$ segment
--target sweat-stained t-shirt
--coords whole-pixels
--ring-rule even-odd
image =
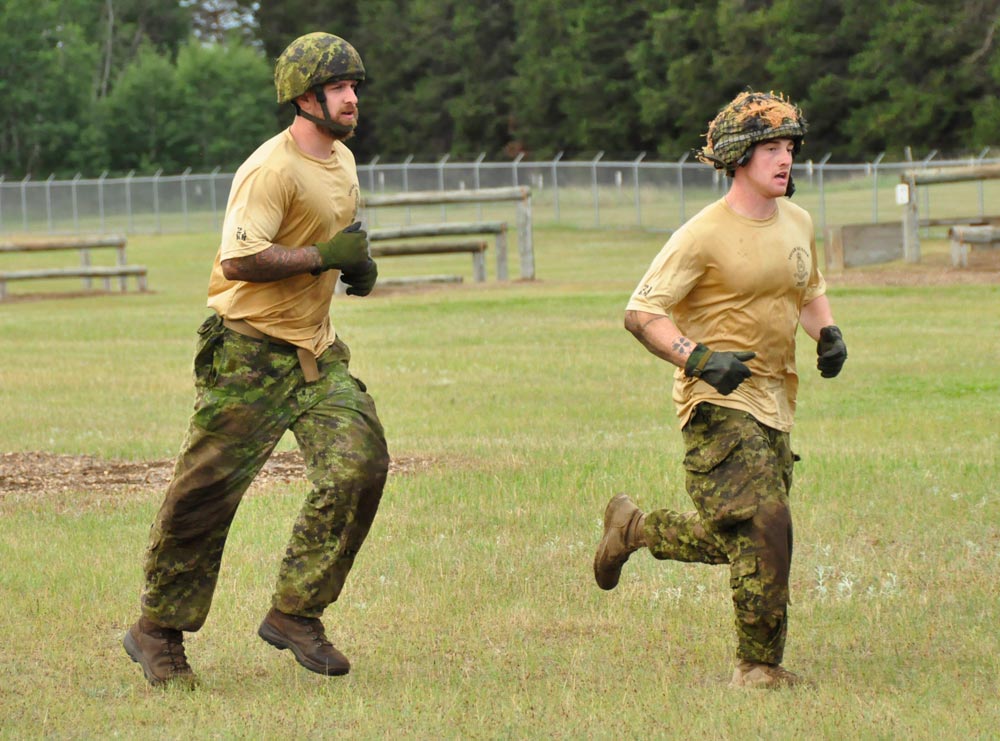
[[[227,319],[241,319],[266,334],[312,351],[317,356],[334,342],[336,335],[328,313],[339,272],[330,269],[317,276],[306,273],[271,282],[251,282],[228,280],[222,273],[221,260],[254,255],[275,244],[288,248],[302,248],[326,240],[355,221],[361,200],[354,155],[342,142],[335,142],[329,158],[319,159],[303,153],[287,129],[262,144],[236,171],[230,193],[220,246],[209,281],[208,306]]]
[[[672,235],[647,270],[626,309],[668,316],[685,336],[716,351],[753,351],[758,355],[746,363],[753,374],[730,395],[723,395],[705,381],[686,377],[680,367],[674,374],[673,398],[683,427],[701,401],[748,412],[764,425],[786,432],[792,429],[798,381],[795,365],[795,338],[802,306],[825,293],[826,283],[818,268],[812,219],[806,211],[784,198],[777,199],[777,212],[766,220],[757,220],[738,215],[722,198],[702,210]]]

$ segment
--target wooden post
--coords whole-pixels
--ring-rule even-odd
[[[495,238],[496,258],[497,265],[496,274],[496,280],[501,281],[508,280],[507,239],[506,230],[497,233]]]

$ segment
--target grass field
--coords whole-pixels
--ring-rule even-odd
[[[1000,729],[1000,607],[996,591],[1000,565],[1000,374],[1000,285],[884,286],[877,280],[831,280],[831,298],[851,353],[842,375],[831,381],[818,377],[812,343],[800,334],[801,401],[792,444],[800,456],[793,493],[796,544],[787,666],[816,680],[815,688],[768,693],[729,690],[734,638],[726,569],[657,562],[640,552],[629,562],[618,590],[603,593],[592,583],[591,562],[605,502],[616,491],[630,491],[642,507],[689,507],[682,487],[681,442],[669,397],[669,371],[621,329],[625,301],[664,237],[647,233],[542,227],[535,232],[538,281],[377,292],[367,299],[336,298],[332,317],[354,352],[353,368],[375,395],[395,458],[415,463],[391,475],[382,508],[341,600],[325,616],[330,635],[355,665],[349,677],[332,680],[310,674],[257,638],[287,534],[307,485],[296,480],[253,487],[234,523],[212,614],[202,632],[188,637],[188,655],[204,685],[194,693],[152,690],[121,649],[121,635],[137,613],[146,532],[162,496],[162,487],[135,485],[115,490],[29,488],[0,495],[0,595],[5,610],[0,656],[0,738],[757,738],[988,739]],[[217,236],[205,234],[131,239],[129,261],[149,265],[151,293],[12,301],[0,305],[0,453],[44,452],[134,462],[167,461],[176,451],[191,405],[190,358]],[[384,261],[382,275],[472,271],[465,256]]]

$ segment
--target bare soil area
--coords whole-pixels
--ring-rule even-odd
[[[0,504],[13,501],[40,500],[51,502],[61,495],[71,495],[74,509],[87,504],[93,505],[109,499],[161,497],[173,471],[173,460],[140,462],[104,460],[91,456],[62,455],[44,452],[23,452],[19,453],[0,453]],[[274,485],[306,481],[305,468],[301,455],[296,451],[274,453],[251,487],[249,495]],[[435,461],[430,458],[406,457],[392,460],[389,475],[410,474],[431,468]]]
[[[971,249],[968,256],[968,265],[964,267],[955,267],[951,265],[950,253],[939,250],[923,254],[919,264],[901,264],[893,263],[860,268],[851,268],[839,273],[825,275],[829,286],[943,286],[1000,284],[1000,249]]]

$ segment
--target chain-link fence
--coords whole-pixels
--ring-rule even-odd
[[[726,191],[727,179],[711,168],[686,157],[676,162],[652,162],[641,156],[631,160],[611,160],[601,155],[585,160],[567,160],[559,156],[547,161],[487,162],[482,156],[473,161],[453,162],[446,157],[434,162],[414,162],[412,156],[399,163],[380,163],[379,158],[357,165],[363,192],[383,194],[420,191],[458,190],[524,185],[531,187],[534,223],[539,226],[551,223],[603,228],[633,228],[670,231]],[[135,233],[209,232],[220,229],[233,174],[216,172],[167,175],[57,179],[11,181],[0,177],[0,234]],[[902,206],[896,203],[895,188],[906,169],[1000,163],[984,150],[978,156],[951,160],[936,159],[934,154],[919,160],[886,163],[881,156],[868,163],[840,164],[808,160],[795,164],[796,200],[812,213],[819,236],[832,224],[892,222],[902,220]],[[923,188],[919,194],[920,216],[926,220],[994,215],[1000,208],[1000,181],[992,180]],[[406,208],[393,211],[372,210],[367,216],[372,225],[501,217],[490,203],[463,207]]]

